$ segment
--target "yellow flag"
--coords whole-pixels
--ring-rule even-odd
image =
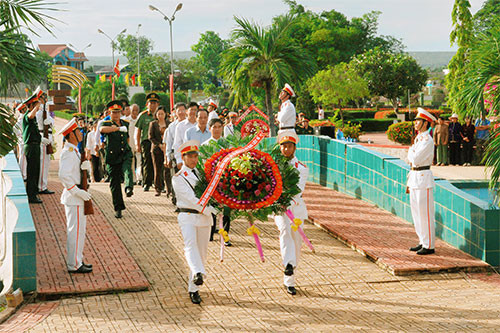
[[[128,87],[129,85],[129,74],[128,72],[125,76],[125,82]]]

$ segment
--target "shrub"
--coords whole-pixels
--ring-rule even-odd
[[[342,130],[344,137],[359,140],[359,137],[362,133],[361,129],[362,125],[362,124],[351,123],[349,120],[347,123],[343,125]]]
[[[146,104],[146,94],[144,93],[137,93],[133,95],[130,101],[130,104],[138,104],[141,111],[142,110],[145,108]]]
[[[407,145],[411,144],[411,141],[413,133],[413,127],[411,122],[400,122],[389,126],[387,132],[387,136],[391,141],[402,144]]]
[[[393,119],[373,119],[369,118],[367,119],[358,119],[351,121],[354,123],[361,123],[361,130],[367,132],[375,132],[386,131],[391,124],[393,123]]]
[[[396,115],[394,111],[392,110],[390,111],[379,111],[375,113],[374,118],[375,119],[382,119],[389,118],[389,116],[393,116],[396,117]]]

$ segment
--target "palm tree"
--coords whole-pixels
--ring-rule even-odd
[[[464,109],[466,114],[477,117],[488,112],[493,115],[498,115],[497,110],[500,110],[500,20],[496,20],[494,26],[489,30],[478,34],[470,51],[468,61],[464,69],[463,79],[458,97],[460,111]],[[496,189],[500,176],[500,130],[490,130],[490,139],[484,158],[486,165],[492,167],[492,175],[489,188]],[[489,105],[485,109],[485,101]]]
[[[265,107],[270,120],[272,134],[275,135],[274,117],[272,109],[272,98],[274,93],[287,82],[292,84],[306,79],[315,73],[315,64],[313,58],[309,56],[306,50],[298,45],[291,44],[288,36],[296,21],[294,15],[287,15],[276,17],[271,27],[264,28],[255,23],[235,16],[237,26],[232,32],[233,46],[224,53],[221,68],[221,74],[232,86],[235,104],[247,104],[252,95],[252,87],[262,87],[265,92]]]
[[[29,45],[31,43],[27,37],[20,32],[20,26],[28,28],[31,32],[36,33],[32,29],[33,24],[38,24],[43,28],[50,32],[52,18],[43,12],[52,9],[48,7],[56,4],[54,3],[48,3],[42,0],[0,0],[0,93],[5,94],[9,88],[13,87],[20,82],[26,82],[32,80],[39,80],[42,74],[40,60],[36,58],[36,50]],[[13,113],[6,105],[0,103],[0,158],[12,150],[16,143],[17,139],[13,132],[13,127],[15,120]]]

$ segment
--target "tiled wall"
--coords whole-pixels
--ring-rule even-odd
[[[409,196],[406,192],[406,182],[409,166],[404,162],[397,158],[380,153],[359,145],[317,136],[300,136],[297,153],[297,157],[309,166],[309,180],[374,204],[412,223],[412,218],[409,203]],[[436,179],[435,198],[436,236],[456,247],[495,266],[500,266],[500,210],[493,208],[490,204],[463,191],[454,186],[448,181]]]
[[[13,185],[7,196],[15,205],[18,211],[18,219],[13,233],[14,276],[13,289],[21,288],[25,292],[36,291],[36,232],[26,194],[25,187],[16,159],[13,153],[6,155],[7,164],[3,171],[11,178]]]

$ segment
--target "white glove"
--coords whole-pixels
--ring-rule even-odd
[[[75,186],[70,190],[69,191],[71,194],[76,196],[80,198],[84,201],[87,201],[91,199],[91,195],[89,192],[82,190]]]
[[[48,138],[42,137],[41,139],[41,143],[45,145],[49,145],[51,142]]]
[[[91,172],[91,165],[89,161],[87,160],[85,160],[85,161],[81,163],[81,170],[85,170],[89,172]]]
[[[128,133],[128,130],[126,126],[121,126],[120,128],[119,126],[119,131],[122,132],[126,133],[127,131]]]
[[[52,124],[50,119],[48,118],[44,120],[43,123],[45,125],[50,126]]]
[[[206,206],[203,212],[203,214],[208,215],[217,215],[218,213],[218,212],[214,207],[210,206]]]

